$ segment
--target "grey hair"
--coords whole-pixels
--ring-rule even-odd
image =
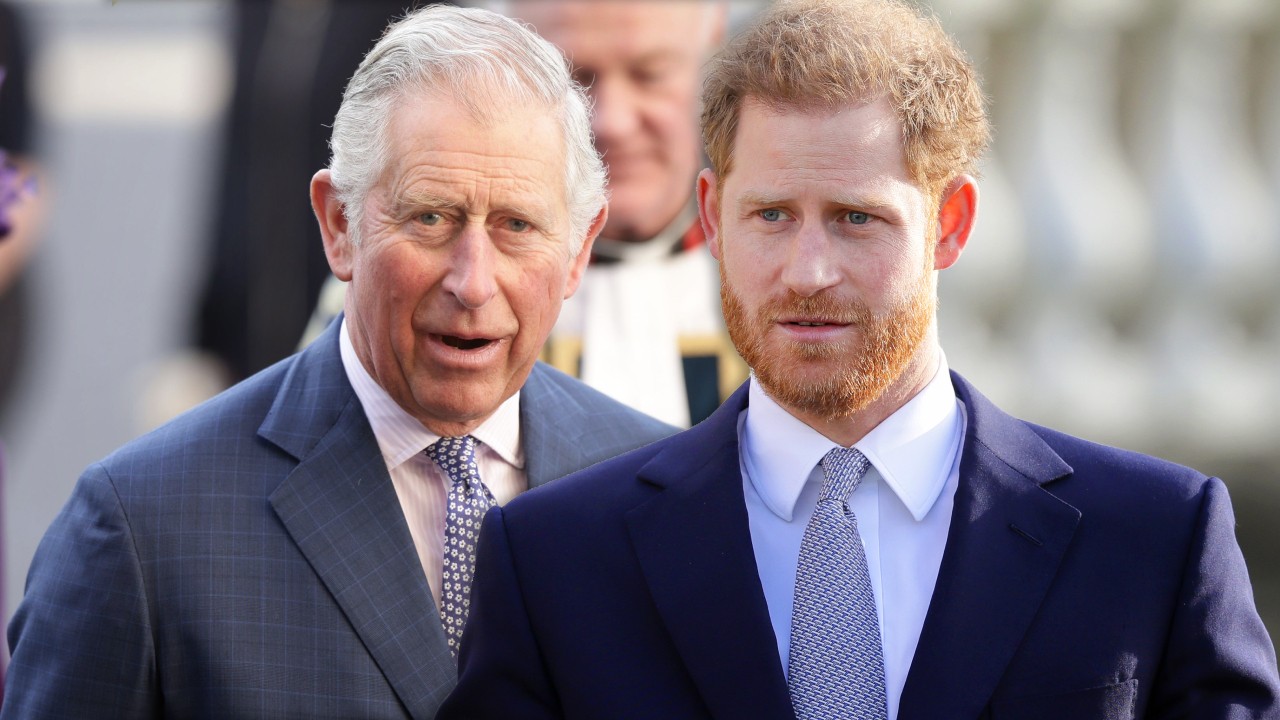
[[[590,223],[607,200],[605,167],[592,142],[589,99],[572,77],[562,53],[524,25],[488,10],[435,5],[412,12],[391,25],[360,65],[347,86],[333,126],[330,144],[332,181],[347,220],[353,242],[359,244],[364,200],[386,167],[388,149],[386,131],[393,109],[411,91],[440,93],[461,105],[480,122],[492,121],[504,105],[511,103],[540,105],[556,113],[562,129],[566,156],[565,188],[569,209],[571,255],[580,253]]]

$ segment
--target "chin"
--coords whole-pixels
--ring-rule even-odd
[[[420,410],[417,416],[440,423],[457,424],[465,424],[483,420],[493,413],[502,402],[493,397],[492,393],[482,392],[458,393],[455,387],[452,392],[423,393],[416,398]]]

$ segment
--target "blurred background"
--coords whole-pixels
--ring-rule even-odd
[[[1231,490],[1260,608],[1274,636],[1280,624],[1280,294],[1280,4],[1270,0],[933,0],[931,5],[980,66],[990,100],[997,138],[983,169],[980,220],[964,259],[941,280],[941,331],[949,362],[1007,411],[1086,438],[1157,454],[1223,477]],[[9,73],[0,96],[0,124],[24,124],[22,134],[0,136],[40,178],[24,263],[0,253],[0,337],[0,421],[4,620],[16,607],[34,547],[85,466],[191,404],[294,350],[327,271],[308,205],[307,180],[325,161],[324,141],[346,79],[400,2],[12,0],[0,44]],[[734,2],[729,16],[734,27],[750,18],[756,3]]]

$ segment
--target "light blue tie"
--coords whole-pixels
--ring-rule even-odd
[[[858,530],[858,523],[846,503],[870,466],[865,456],[858,450],[837,447],[826,454],[820,464],[825,475],[819,499],[803,536],[798,562],[792,618],[788,679],[790,695],[798,720],[884,720],[887,715],[883,654],[877,611],[865,553]]]
[[[440,466],[452,482],[448,491],[440,611],[450,650],[456,661],[460,641],[469,610],[469,599],[476,558],[476,544],[482,519],[486,511],[497,502],[481,480],[475,456],[475,439],[470,436],[442,438],[425,450],[426,455]]]

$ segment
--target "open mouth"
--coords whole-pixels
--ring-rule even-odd
[[[441,335],[442,342],[448,346],[463,350],[474,350],[482,348],[495,341],[485,338],[463,338],[455,336],[445,335]]]

